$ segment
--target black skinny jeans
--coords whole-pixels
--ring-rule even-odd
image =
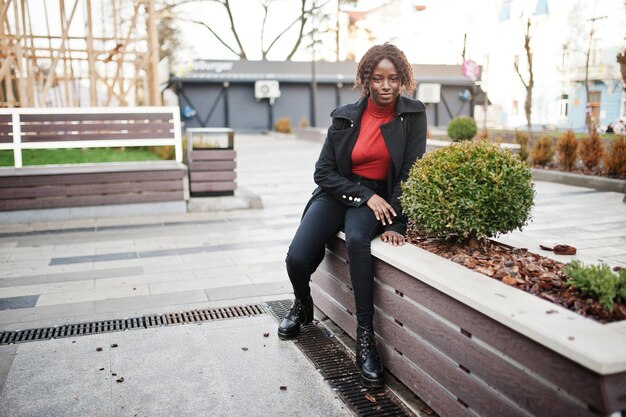
[[[305,301],[310,295],[309,283],[311,276],[323,259],[326,243],[342,228],[345,234],[351,280],[355,299],[358,326],[371,329],[374,312],[373,296],[374,280],[373,262],[371,254],[371,242],[374,236],[382,232],[382,225],[376,218],[373,211],[365,204],[358,207],[348,207],[329,194],[324,192],[313,201],[302,219],[290,246],[286,260],[288,274],[294,290],[295,297]]]

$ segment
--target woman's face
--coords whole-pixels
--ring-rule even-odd
[[[390,104],[395,101],[400,92],[401,86],[400,79],[395,66],[391,61],[385,58],[386,59],[381,60],[375,68],[370,78],[369,85],[370,96],[373,102],[380,106],[385,106]]]

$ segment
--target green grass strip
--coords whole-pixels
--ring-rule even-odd
[[[57,149],[23,150],[22,153],[23,166],[58,164],[92,163],[109,162],[124,162],[158,160],[162,159],[157,154],[150,149],[146,148],[88,148],[84,149]],[[14,166],[13,151],[4,150],[0,152],[0,166]]]

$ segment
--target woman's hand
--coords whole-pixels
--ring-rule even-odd
[[[373,196],[369,198],[367,202],[367,206],[375,213],[376,219],[383,224],[381,225],[392,224],[392,217],[397,216],[392,206],[384,199],[375,193]]]
[[[405,243],[404,236],[394,231],[387,231],[383,233],[382,232],[381,239],[382,241],[390,244],[394,246],[400,246],[404,244]]]

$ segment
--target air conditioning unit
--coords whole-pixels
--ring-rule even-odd
[[[258,99],[268,98],[272,99],[280,97],[281,93],[279,87],[279,82],[276,80],[259,80],[255,82],[255,98]]]
[[[422,83],[418,85],[417,98],[424,103],[439,103],[441,95],[441,84],[429,83]]]

